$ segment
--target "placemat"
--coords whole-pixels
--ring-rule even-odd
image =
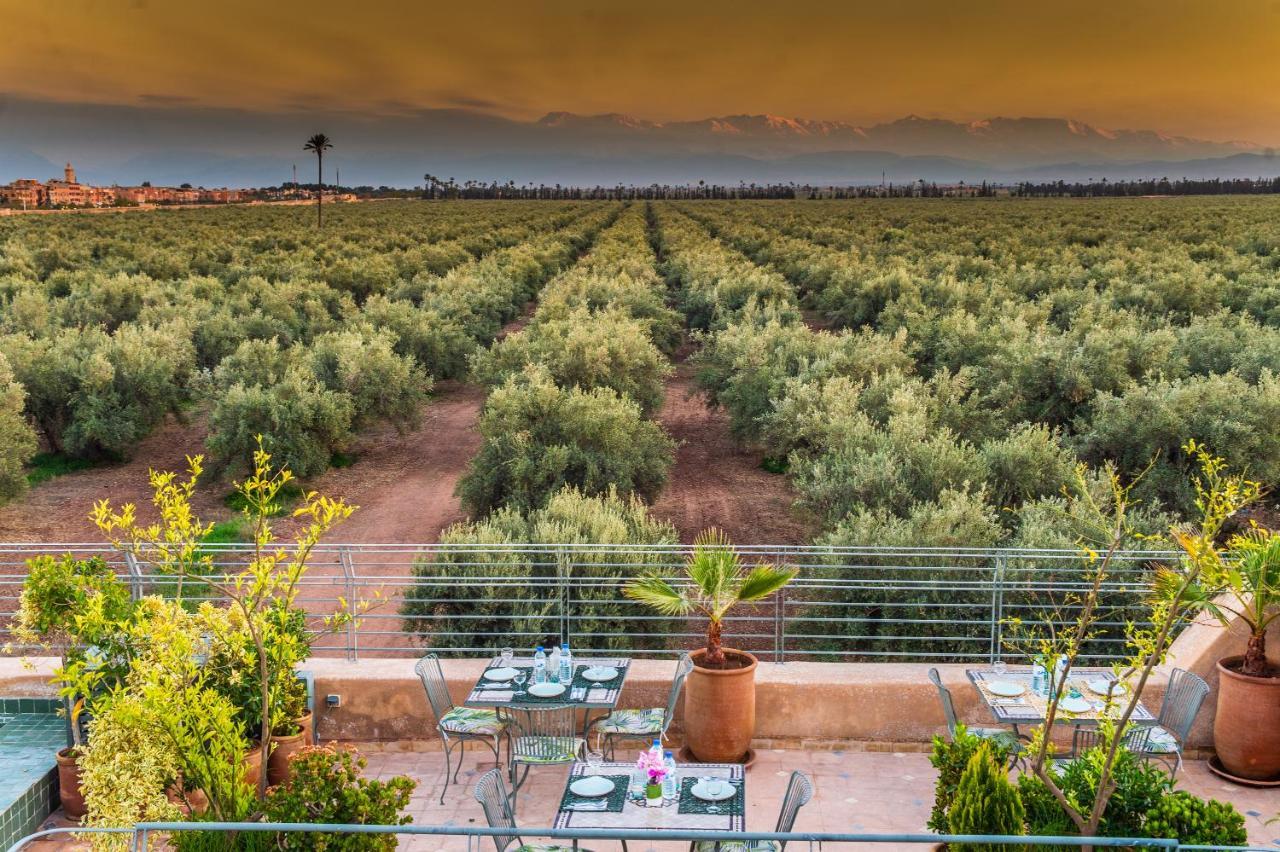
[[[999,718],[1014,720],[1042,720],[1047,716],[1048,698],[1034,693],[1031,689],[1031,673],[1026,671],[1011,671],[1003,673],[976,670],[971,672],[971,679],[986,702]],[[1111,670],[1095,671],[1084,670],[1068,675],[1067,688],[1075,687],[1090,704],[1088,712],[1069,713],[1059,706],[1057,718],[1064,721],[1072,720],[1097,721],[1106,714],[1105,699],[1088,689],[1086,682],[1100,678],[1114,680]],[[1026,687],[1023,694],[1013,699],[1003,696],[996,695],[989,690],[988,684],[1000,681],[1017,683]],[[1149,711],[1140,702],[1131,717],[1132,722],[1145,722],[1154,720]],[[1113,709],[1112,713],[1118,713],[1118,709]]]
[[[703,814],[740,816],[744,814],[744,805],[743,786],[732,781],[724,781],[735,786],[735,795],[728,799],[718,802],[708,802],[698,798],[692,794],[692,788],[702,779],[694,777],[682,779],[680,794],[678,802],[678,814]]]
[[[560,804],[560,810],[576,810],[576,805],[604,800],[607,805],[598,812],[621,812],[625,804],[630,780],[629,775],[601,775],[614,782],[614,789],[605,796],[581,796],[572,792],[567,784],[564,795]],[[580,779],[572,777],[571,782]]]

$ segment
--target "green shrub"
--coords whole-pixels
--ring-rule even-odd
[[[934,735],[930,757],[930,764],[939,771],[935,784],[935,801],[926,827],[938,833],[950,832],[949,812],[955,799],[961,779],[972,759],[985,743],[993,760],[1002,765],[1006,765],[1010,755],[1010,749],[1007,744],[997,741],[989,741],[968,732],[963,724],[957,724],[953,739]]]
[[[472,513],[481,514],[503,505],[526,511],[542,506],[550,495],[567,485],[577,486],[585,495],[600,495],[615,486],[620,494],[652,499],[664,485],[674,446],[658,425],[643,418],[639,405],[607,388],[589,390],[558,388],[545,368],[530,366],[490,393],[478,425],[484,443],[458,486],[458,493]]]
[[[405,813],[417,783],[407,776],[396,776],[385,781],[363,778],[366,760],[341,747],[324,746],[304,749],[290,760],[290,781],[270,789],[263,804],[263,815],[267,822],[290,823],[302,822],[367,825],[408,825],[413,819]],[[281,832],[275,836],[275,848],[283,850],[333,850],[339,852],[378,852],[397,848],[398,842],[394,834],[372,835]]]
[[[25,466],[35,456],[37,449],[36,435],[23,414],[26,394],[22,385],[15,380],[7,359],[0,353],[0,504],[21,493],[27,485]]]
[[[947,821],[950,832],[954,834],[1025,835],[1024,810],[1017,788],[1008,780],[1004,764],[997,762],[989,743],[983,742],[972,755],[958,782],[955,793],[947,812]],[[961,848],[981,852],[997,852],[1003,847],[998,844],[963,844]]]
[[[1226,846],[1243,846],[1249,843],[1243,815],[1230,803],[1199,798],[1185,791],[1175,791],[1164,797],[1147,812],[1145,825],[1146,835],[1155,838],[1176,839],[1187,845]]]
[[[994,504],[1002,508],[1015,508],[1030,500],[1060,494],[1064,486],[1072,480],[1076,462],[1073,452],[1061,444],[1058,433],[1043,424],[1019,424],[1007,438],[985,442],[978,451],[988,471],[987,482]]]
[[[354,413],[353,428],[360,428],[384,419],[400,427],[415,425],[419,419],[419,412],[431,387],[431,381],[411,358],[396,354],[392,349],[393,339],[389,334],[365,329],[326,333],[316,338],[306,352],[307,365],[321,385],[330,391],[344,393],[350,396]]]

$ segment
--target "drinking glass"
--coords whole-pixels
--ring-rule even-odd
[[[598,775],[604,758],[600,752],[593,750],[589,750],[586,755],[586,760],[588,767],[588,774],[592,776]]]
[[[500,657],[501,663],[503,667],[510,667],[514,658],[514,652],[512,648],[508,647],[501,648]]]
[[[1005,661],[1002,659],[996,659],[992,664],[992,669],[995,674],[1000,675],[1005,674],[1007,667]]]
[[[527,676],[524,672],[520,672],[512,679],[516,687],[514,695],[521,695],[525,693],[524,686]]]

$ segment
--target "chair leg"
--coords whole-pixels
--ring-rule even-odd
[[[458,783],[458,774],[460,771],[465,756],[466,744],[467,741],[464,739],[459,741],[459,759],[455,768],[453,779],[454,783]]]
[[[446,763],[444,775],[444,783],[440,799],[440,804],[443,805],[445,797],[450,781],[451,760],[452,744],[446,739],[444,742],[444,751],[446,759]]]

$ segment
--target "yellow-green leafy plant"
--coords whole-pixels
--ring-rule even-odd
[[[160,520],[151,524],[140,524],[133,503],[114,509],[106,499],[95,504],[92,518],[104,535],[158,575],[172,579],[180,594],[185,584],[195,583],[227,604],[225,636],[214,630],[212,640],[230,645],[240,644],[236,637],[248,637],[257,684],[255,737],[266,755],[270,755],[274,699],[280,693],[272,688],[284,677],[292,677],[293,666],[307,655],[307,644],[280,614],[293,609],[311,554],[325,533],[355,510],[343,501],[309,492],[292,514],[303,526],[290,547],[278,543],[269,520],[279,512],[278,496],[294,478],[288,469],[272,470],[271,457],[260,444],[254,454],[253,474],[235,486],[245,506],[244,514],[252,545],[246,565],[238,570],[215,568],[210,554],[200,544],[212,525],[198,520],[189,501],[202,470],[200,456],[188,458],[188,478],[180,483],[173,473],[150,473]],[[323,630],[335,629],[349,622],[366,605],[339,600],[339,609],[323,617]],[[267,762],[264,758],[258,780],[259,795],[266,790]]]

